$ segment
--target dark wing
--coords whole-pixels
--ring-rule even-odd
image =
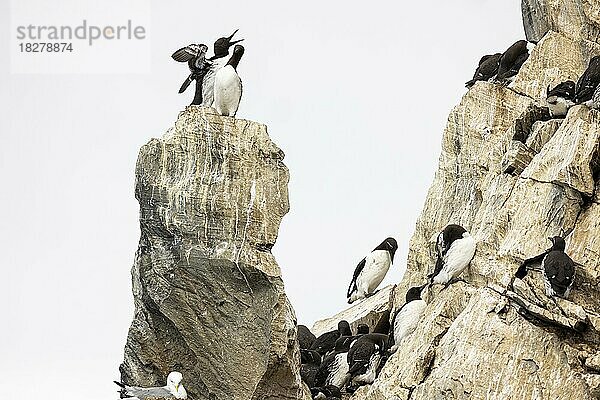
[[[518,269],[515,275],[517,278],[522,279],[527,275],[527,266],[537,263],[541,263],[546,255],[549,253],[549,250],[539,255],[525,260]]]
[[[357,289],[356,282],[357,279],[360,274],[364,268],[366,263],[366,257],[361,260],[361,261],[356,267],[354,272],[353,277],[350,283],[347,294],[347,298],[349,298],[354,290]]]
[[[340,335],[336,329],[335,331],[326,332],[318,337],[313,343],[310,348],[310,350],[314,350],[323,355],[329,352],[334,349],[336,341]]]
[[[577,103],[585,102],[591,99],[595,90],[600,82],[600,58],[594,57],[590,62],[589,66],[579,79],[577,85],[576,95],[575,99]]]
[[[517,74],[522,66],[529,56],[529,52],[525,52],[520,54],[515,60],[512,64],[505,64],[503,69],[501,64],[498,71],[498,76],[497,74],[498,79],[503,79],[508,78]]]
[[[351,375],[355,375],[360,373],[364,373],[369,363],[372,354],[376,351],[375,344],[370,341],[361,341],[363,342],[358,342],[352,347],[348,353],[347,360],[350,367],[348,373]]]
[[[559,84],[552,89],[547,91],[547,97],[554,96],[561,97],[567,99],[572,99],[574,95],[575,87],[575,83],[571,81],[567,81]]]
[[[496,75],[498,71],[500,55],[495,53],[494,55],[490,55],[484,56],[481,60],[477,69],[476,70],[472,80],[468,81],[466,84],[467,87],[473,86],[475,82],[480,81],[486,81]]]
[[[183,82],[180,88],[178,93],[183,93],[189,86],[194,79],[193,76],[193,74],[190,74],[187,79]]]
[[[198,50],[190,46],[186,46],[176,51],[172,54],[172,57],[175,61],[180,62],[187,62],[192,59],[198,55]]]
[[[390,311],[388,308],[381,316],[379,320],[373,330],[373,333],[383,333],[385,334],[389,332],[390,328]]]
[[[443,256],[440,256],[438,255],[434,269],[433,273],[428,276],[428,277],[430,280],[430,282],[433,282],[433,278],[439,274],[442,269],[444,265],[444,263]]]

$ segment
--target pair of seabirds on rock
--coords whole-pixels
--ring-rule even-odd
[[[242,94],[242,83],[237,71],[238,65],[244,53],[244,47],[237,44],[244,39],[232,40],[237,30],[231,36],[219,38],[214,44],[214,55],[207,59],[208,46],[201,44],[191,44],[174,52],[172,57],[175,61],[188,63],[190,73],[178,92],[183,93],[194,80],[196,83],[195,95],[191,105],[200,105],[206,107],[214,107],[220,115],[234,117],[238,109]],[[233,53],[230,58],[226,58],[229,54],[229,48],[234,45]]]
[[[550,112],[553,117],[565,117],[569,108],[577,104],[583,104],[594,109],[600,109],[600,56],[595,56],[590,61],[587,68],[575,84],[571,79],[560,83],[552,89],[547,88],[547,95],[546,99]]]
[[[146,387],[148,388],[126,385],[118,381],[113,382],[122,388],[119,392],[121,398],[127,398],[143,400],[168,399],[187,399],[187,393],[182,383],[181,385],[183,377],[181,373],[176,371],[174,371],[168,374],[166,386],[160,387]]]
[[[504,53],[497,53],[483,56],[481,59],[472,79],[465,84],[467,88],[471,87],[478,81],[499,82],[507,84],[512,82],[515,78],[521,67],[525,62],[529,56],[530,52],[536,43],[520,40],[511,45]]]
[[[436,246],[438,257],[434,271],[431,277],[433,284],[447,284],[450,280],[459,275],[469,264],[475,253],[475,241],[465,229],[458,225],[450,224],[438,236]],[[348,303],[371,296],[383,280],[393,262],[394,256],[398,246],[396,240],[392,238],[387,238],[360,262],[355,269],[347,293]]]

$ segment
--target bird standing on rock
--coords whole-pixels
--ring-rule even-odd
[[[120,394],[120,398],[136,398],[140,400],[169,399],[187,399],[187,393],[181,382],[183,378],[181,372],[173,371],[168,375],[166,387],[150,387],[146,388],[126,385],[120,382],[114,381],[114,383],[121,387]]]
[[[380,364],[385,353],[388,349],[389,343],[388,344],[389,336],[384,334],[368,334],[362,336],[353,344],[348,353],[347,358],[348,364],[350,368],[348,372],[350,374],[352,384],[356,385],[371,384],[375,380]]]
[[[234,45],[244,40],[245,39],[232,40],[234,35],[239,31],[235,30],[230,36],[217,39],[214,43],[213,47],[214,55],[208,59],[210,63],[210,67],[207,72],[203,82],[202,93],[203,99],[202,106],[207,107],[212,107],[214,103],[214,87],[216,74],[221,68],[225,66],[228,61],[225,57],[229,56],[229,48]]]
[[[388,237],[358,264],[355,270],[347,292],[348,303],[352,303],[355,301],[372,295],[383,280],[393,262],[394,255],[398,247],[396,240],[390,237]]]
[[[303,381],[310,387],[315,386],[315,380],[321,364],[321,355],[317,352],[313,350],[300,349],[301,357],[301,363],[300,374]]]
[[[214,104],[215,108],[220,115],[233,117],[236,115],[242,95],[242,82],[237,72],[237,68],[240,60],[244,53],[244,47],[237,44],[234,48],[233,53],[227,64],[216,72],[214,86]]]
[[[552,117],[562,117],[566,115],[570,107],[574,105],[576,85],[574,81],[569,80],[559,84],[552,89],[548,86],[546,101],[548,105],[550,113]]]
[[[310,348],[316,339],[315,335],[304,325],[297,325],[297,335],[300,349],[310,349]]]
[[[502,55],[499,61],[499,66],[496,79],[499,81],[512,82],[522,66],[529,56],[530,52],[536,44],[523,40],[519,40],[509,47]]]
[[[552,242],[552,247],[543,253],[527,260],[520,266],[515,276],[521,280],[527,275],[527,267],[531,264],[541,261],[541,267],[543,274],[546,296],[551,297],[557,295],[564,298],[568,297],[573,285],[575,274],[575,263],[565,252],[566,244],[564,238],[559,236],[555,236],[548,239]]]
[[[430,276],[432,284],[447,284],[462,273],[470,263],[476,251],[476,242],[466,229],[459,225],[453,224],[449,224],[438,236],[436,245],[437,255],[437,260],[433,274]]]
[[[203,44],[191,44],[173,53],[172,57],[175,61],[182,62],[187,62],[190,70],[190,74],[180,87],[179,92],[181,95],[188,87],[192,81],[196,81],[195,97],[190,105],[201,105],[203,101],[202,94],[202,90],[204,78],[207,72],[210,67],[210,63],[206,59],[207,46]]]
[[[493,78],[497,74],[499,66],[499,61],[502,55],[501,53],[495,53],[497,54],[487,55],[482,57],[472,79],[464,85],[468,88],[472,87],[477,81],[487,81]]]
[[[393,345],[390,350],[392,353],[396,351],[402,339],[413,333],[427,305],[427,304],[421,297],[421,292],[426,285],[418,287],[413,287],[408,290],[406,294],[406,303],[396,312],[392,326],[392,331],[390,335],[390,340]]]

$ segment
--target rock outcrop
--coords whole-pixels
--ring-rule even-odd
[[[539,42],[510,87],[479,81],[451,112],[443,138],[439,167],[410,243],[407,271],[393,293],[393,309],[402,306],[407,288],[423,284],[435,265],[435,241],[437,233],[449,223],[457,223],[468,229],[477,241],[477,252],[469,267],[457,282],[445,289],[435,286],[426,293],[427,308],[415,332],[403,340],[397,352],[390,357],[374,384],[360,388],[351,398],[372,400],[493,399],[529,400],[534,399],[600,399],[600,185],[600,112],[583,106],[572,107],[565,119],[551,119],[545,103],[546,86],[569,79],[576,80],[586,68],[590,58],[599,54],[600,3],[586,0],[523,0],[523,9],[527,37]],[[514,275],[523,260],[541,253],[551,245],[547,238],[556,235],[567,235],[567,252],[578,263],[573,291],[568,299],[545,297],[540,271],[531,271],[522,281]]]
[[[271,252],[276,240],[281,219],[288,211],[288,170],[283,163],[284,153],[269,139],[265,125],[243,120],[219,116],[211,109],[190,106],[180,114],[175,125],[160,139],[153,139],[141,148],[136,169],[136,196],[140,205],[141,237],[132,272],[135,314],[127,339],[121,373],[124,382],[144,386],[162,385],[170,370],[182,371],[189,396],[194,399],[299,399],[310,398],[299,376],[299,352],[296,337],[296,317],[284,291],[280,270]]]

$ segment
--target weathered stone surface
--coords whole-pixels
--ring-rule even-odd
[[[510,145],[501,162],[501,168],[502,172],[514,175],[519,175],[529,164],[534,157],[535,153],[520,141],[513,140]]]
[[[600,13],[598,4],[596,0],[522,0],[522,6],[523,20],[526,36],[528,40],[538,42],[550,30],[563,33],[579,40],[600,41]]]
[[[329,331],[336,329],[339,321],[344,320],[349,322],[353,331],[356,331],[356,327],[360,324],[366,324],[372,327],[376,325],[383,313],[390,308],[390,296],[393,286],[386,286],[370,297],[358,301],[350,307],[333,316],[334,317],[316,321],[310,331],[317,336]]]
[[[592,56],[599,53],[597,27],[600,3],[574,0],[568,2],[524,0],[524,9],[534,8],[534,22],[525,21],[532,35],[545,35],[508,89],[487,83],[476,83],[450,115],[443,139],[439,166],[410,244],[407,271],[393,293],[394,310],[400,306],[409,287],[422,284],[435,265],[435,239],[438,232],[448,223],[459,223],[469,230],[477,242],[477,251],[469,267],[460,277],[465,281],[454,283],[445,289],[435,288],[426,294],[428,305],[414,333],[403,340],[398,350],[388,361],[375,383],[355,393],[353,399],[405,399],[416,400],[447,399],[591,399],[600,397],[600,240],[600,205],[597,186],[600,168],[598,112],[582,106],[572,108],[565,120],[549,120],[544,114],[546,86],[568,79],[577,80]],[[573,290],[568,299],[546,297],[538,264],[523,280],[515,278],[514,273],[523,260],[541,253],[549,247],[548,236],[567,234],[567,252],[578,262]],[[505,173],[508,160],[515,160],[513,149],[526,150],[512,140],[525,144],[534,156],[519,177]]]
[[[585,106],[576,106],[571,109],[562,125],[522,174],[523,177],[545,182],[551,182],[566,185],[589,197],[593,195],[595,187],[595,177],[600,141],[600,115],[595,110],[591,110]]]
[[[175,125],[160,139],[153,139],[140,150],[136,170],[136,196],[140,204],[141,239],[132,271],[135,313],[125,348],[125,359],[120,369],[124,382],[145,385],[161,384],[170,370],[183,372],[184,382],[191,399],[294,399],[309,398],[299,376],[299,353],[296,337],[296,322],[294,312],[285,294],[279,268],[270,250],[276,240],[281,219],[288,211],[288,171],[283,162],[283,152],[269,140],[265,126],[254,122],[218,116],[213,110],[190,106],[180,114]]]
[[[600,45],[591,42],[578,40],[560,33],[549,32],[536,46],[523,66],[511,87],[515,90],[537,100],[541,104],[545,104],[547,89],[567,80],[577,81],[588,65],[590,59],[595,55],[600,54]]]

